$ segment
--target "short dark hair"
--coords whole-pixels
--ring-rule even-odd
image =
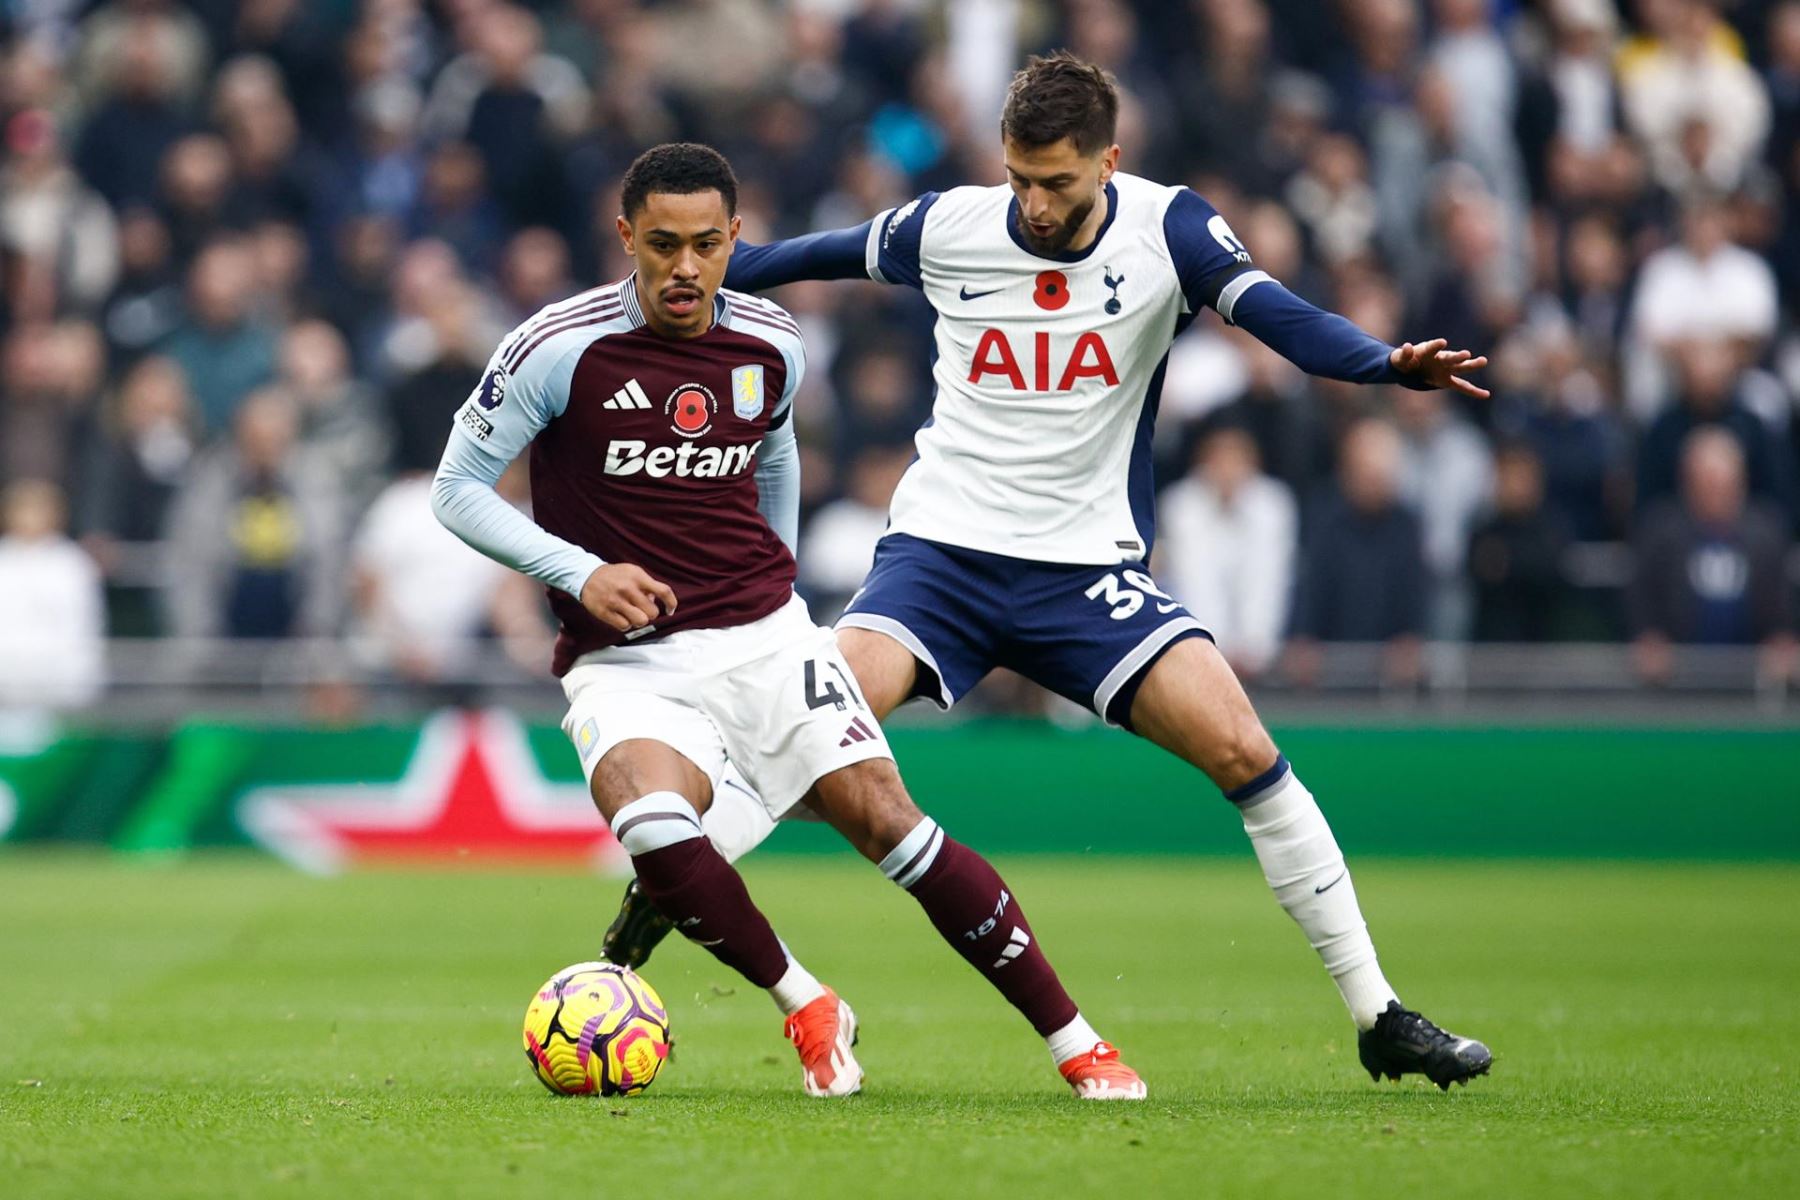
[[[711,190],[720,192],[729,215],[735,215],[738,194],[736,177],[727,159],[712,147],[696,143],[663,143],[646,151],[636,158],[626,171],[621,184],[621,207],[625,217],[631,220],[642,208],[652,193],[686,195]]]
[[[1015,74],[1008,90],[1001,121],[1003,137],[1028,148],[1047,147],[1065,138],[1072,139],[1079,154],[1092,155],[1114,143],[1119,107],[1117,84],[1109,72],[1064,50],[1029,58],[1024,68]]]

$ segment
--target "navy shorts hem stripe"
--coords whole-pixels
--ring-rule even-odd
[[[1187,636],[1208,636],[1198,621],[1156,583],[1143,563],[1069,564],[1036,562],[946,545],[892,530],[879,541],[870,574],[837,624],[885,633],[905,645],[936,678],[936,701],[945,708],[972,690],[994,667],[1005,667],[1113,722],[1109,710],[1143,672],[1168,646]],[[931,698],[922,671],[917,691]]]
[[[957,699],[951,692],[932,654],[919,637],[898,620],[878,614],[849,612],[841,615],[834,628],[857,628],[885,634],[901,644],[912,654],[922,671],[929,671],[936,684],[935,695],[925,687],[926,680],[916,678],[912,695],[925,697],[944,711],[949,711]]]
[[[1116,724],[1108,714],[1115,696],[1151,665],[1152,660],[1184,633],[1203,633],[1199,622],[1188,615],[1173,618],[1149,634],[1111,669],[1095,691],[1092,704],[1093,710],[1109,724]]]
[[[1137,732],[1130,719],[1131,708],[1144,681],[1160,659],[1181,642],[1189,638],[1201,638],[1213,642],[1213,635],[1196,621],[1191,625],[1185,625],[1155,648],[1154,652],[1138,666],[1124,683],[1108,700],[1104,709],[1098,710],[1105,723],[1133,733]]]

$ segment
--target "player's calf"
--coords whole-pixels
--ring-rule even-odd
[[[768,993],[788,1020],[786,1032],[801,1056],[801,1082],[810,1096],[848,1096],[862,1086],[862,1068],[848,1048],[856,1023],[845,1006],[788,953],[736,873],[700,830],[700,814],[680,791],[649,792],[622,804],[615,786],[679,777],[685,767],[679,757],[658,747],[643,747],[626,751],[594,773],[594,800],[632,861],[640,895],[688,939]]]
[[[684,796],[665,790],[647,795],[621,807],[612,819],[613,832],[632,859],[642,893],[685,937],[706,949],[758,987],[773,989],[791,963],[779,939],[751,900],[740,878],[704,837],[698,815]]]
[[[718,787],[713,789],[712,802],[701,816],[701,825],[708,839],[728,863],[734,862],[765,839],[776,827],[767,810],[734,766],[728,764]],[[673,923],[656,908],[635,878],[627,886],[614,919],[603,935],[599,958],[606,961],[637,968],[647,962],[654,950],[673,929]]]
[[[1056,1065],[1081,1099],[1143,1099],[1147,1091],[1143,1082],[1098,1035],[1068,996],[1015,896],[995,869],[980,855],[946,836],[934,820],[925,817],[879,864],[885,874],[915,897],[941,935],[1028,1019],[1045,1041]]]
[[[1230,667],[1210,641],[1192,638],[1173,647],[1146,675],[1131,705],[1134,730],[1205,771],[1237,808],[1272,893],[1304,933],[1334,981],[1358,1029],[1362,1063],[1374,1074],[1425,1073],[1442,1087],[1486,1072],[1492,1056],[1481,1043],[1450,1035],[1400,1005],[1379,964],[1344,856],[1317,802],[1272,743]]]
[[[862,1073],[848,1047],[854,1036],[854,1018],[843,1004],[790,955],[749,896],[740,877],[705,837],[693,806],[677,792],[653,792],[618,808],[612,817],[613,832],[632,859],[641,893],[684,935],[769,994],[788,1020],[785,1030],[801,1055],[804,1087],[809,1095],[848,1096],[860,1088]]]
[[[938,824],[920,812],[907,795],[891,760],[857,764],[822,778],[813,791],[813,805],[894,882],[912,894],[942,937],[1027,1018],[1046,1043],[1058,1068],[1076,1064],[1065,1076],[1082,1098],[1142,1098],[1143,1087],[1137,1078],[1102,1041],[1064,989],[1011,888],[981,855],[947,837]],[[1102,1074],[1110,1075],[1116,1087],[1100,1087]]]

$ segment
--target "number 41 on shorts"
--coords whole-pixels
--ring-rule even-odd
[[[830,659],[823,660],[824,665],[844,684],[844,691],[840,691],[836,684],[827,677],[822,690],[819,686],[820,660],[808,659],[803,664],[803,685],[806,704],[809,709],[817,709],[830,705],[843,712],[852,703],[866,712],[867,707],[848,674],[838,663]]]

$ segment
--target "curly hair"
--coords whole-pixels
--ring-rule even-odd
[[[652,193],[686,195],[716,189],[724,200],[728,214],[735,215],[738,195],[737,179],[727,159],[712,147],[696,143],[663,143],[646,151],[635,159],[624,174],[621,186],[621,208],[627,220],[634,219]]]

